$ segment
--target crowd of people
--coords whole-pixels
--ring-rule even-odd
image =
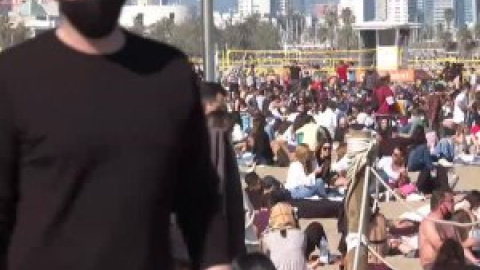
[[[409,258],[419,258],[424,269],[446,269],[450,267],[468,267],[479,264],[480,239],[477,226],[458,226],[438,224],[437,220],[452,220],[458,223],[474,223],[479,219],[480,193],[475,190],[460,198],[454,191],[459,178],[455,172],[455,163],[474,165],[480,152],[480,108],[477,97],[478,81],[475,69],[466,69],[460,65],[446,63],[442,71],[432,75],[433,79],[406,83],[392,82],[388,74],[379,74],[373,69],[367,70],[359,82],[355,64],[340,62],[334,75],[329,76],[294,63],[285,67],[286,74],[276,74],[273,70],[258,75],[255,66],[234,68],[220,79],[222,86],[203,95],[208,119],[209,112],[220,111],[224,112],[221,125],[231,134],[230,139],[237,162],[243,170],[246,241],[248,251],[265,253],[275,268],[281,270],[316,269],[322,265],[337,262],[343,268],[346,245],[344,236],[339,244],[340,257],[331,256],[326,245],[328,237],[322,225],[316,222],[310,223],[308,227],[300,228],[299,219],[338,218],[338,231],[345,236],[346,230],[343,200],[351,180],[346,176],[349,165],[347,137],[352,130],[372,133],[378,146],[375,168],[381,178],[391,189],[371,185],[368,192],[374,200],[404,199],[408,201],[425,201],[430,200],[430,204],[418,210],[426,217],[414,218],[407,213],[395,221],[386,220],[379,209],[373,213],[369,230],[369,239],[382,256],[401,254]],[[283,181],[272,176],[260,177],[254,170],[261,166],[287,167]],[[369,263],[376,269],[382,269],[382,261],[369,255]],[[260,253],[252,253],[245,260],[259,259]]]

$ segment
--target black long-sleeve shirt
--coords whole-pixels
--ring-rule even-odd
[[[225,253],[226,239],[222,228],[213,230],[210,221],[217,208],[217,177],[209,159],[208,135],[193,72],[185,56],[176,49],[128,34],[125,46],[117,53],[103,56],[82,54],[64,45],[51,31],[5,52],[0,55],[0,247],[1,269],[18,270],[154,270],[171,268],[168,234],[170,212],[176,211],[194,263],[203,266],[229,262]],[[206,237],[212,233],[218,236],[209,238],[209,247],[205,247]]]

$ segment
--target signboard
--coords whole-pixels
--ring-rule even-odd
[[[380,45],[377,49],[377,69],[380,70],[395,70],[399,68],[400,64],[400,59],[399,48],[395,46],[381,47]]]

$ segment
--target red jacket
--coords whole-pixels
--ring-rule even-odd
[[[390,87],[386,86],[381,86],[375,90],[375,97],[378,103],[378,108],[377,113],[380,114],[389,114],[394,113],[394,109],[393,104],[389,105],[387,101],[388,96],[389,97],[394,98],[394,94]]]

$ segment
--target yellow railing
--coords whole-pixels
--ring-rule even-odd
[[[334,51],[328,50],[313,50],[305,51],[291,50],[287,51],[283,50],[228,50],[220,53],[217,60],[218,69],[224,71],[236,67],[255,65],[257,69],[263,67],[266,69],[270,68],[277,69],[291,64],[296,61],[300,64],[316,64],[325,70],[333,71],[340,61],[353,62],[357,65],[361,55],[370,53],[376,50],[338,50]]]
[[[359,65],[360,58],[368,56],[376,50],[338,50],[334,51],[328,50],[311,50],[307,51],[291,50],[287,51],[283,50],[228,50],[218,52],[216,62],[218,71],[227,71],[235,67],[243,67],[255,65],[258,72],[266,72],[273,69],[277,74],[283,70],[285,66],[292,64],[294,61],[300,64],[314,64],[319,66],[321,70],[330,73],[334,72],[336,67],[340,61],[353,62],[358,69],[363,70],[373,66],[363,67]],[[463,63],[467,67],[480,67],[480,58],[476,57],[465,58],[455,57],[441,57],[428,59],[416,58],[410,58],[407,62],[409,68],[437,68],[446,62],[455,63]],[[192,57],[191,62],[195,64],[202,64],[203,60],[199,57]],[[375,58],[372,62],[375,63]]]

